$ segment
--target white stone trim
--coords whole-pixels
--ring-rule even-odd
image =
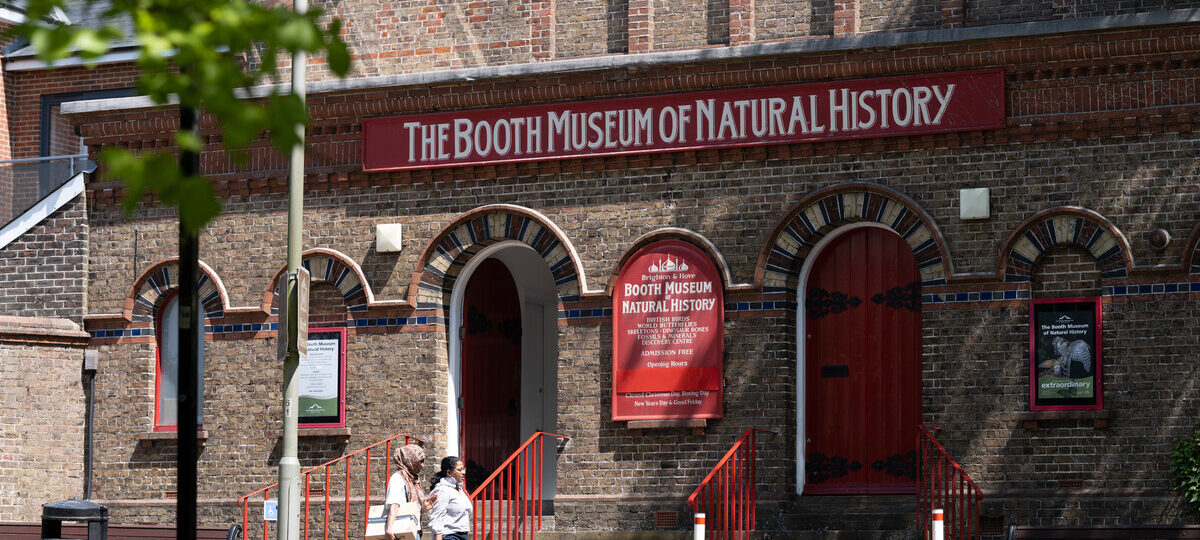
[[[76,197],[82,194],[84,189],[84,173],[80,172],[52,193],[44,198],[31,208],[5,226],[0,231],[0,249],[4,249],[23,234],[39,224],[44,220]]]

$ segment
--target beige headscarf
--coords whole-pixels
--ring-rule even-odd
[[[405,481],[410,501],[418,501],[424,503],[424,494],[417,480],[425,458],[425,453],[421,447],[415,444],[407,444],[396,449],[392,457],[393,463]]]

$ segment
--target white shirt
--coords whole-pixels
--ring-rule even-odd
[[[397,504],[408,502],[407,493],[407,485],[402,474],[398,471],[392,474],[387,484],[384,505]]]
[[[470,532],[472,505],[464,489],[459,489],[456,481],[450,477],[443,477],[434,488],[433,493],[437,495],[437,499],[429,517],[429,526],[435,534],[440,534],[444,535],[461,532]]]
[[[407,485],[402,474],[398,471],[391,475],[387,484],[385,499],[385,508],[389,505],[408,502]],[[409,516],[403,515],[397,515],[395,520],[400,521],[405,519],[409,519]],[[420,530],[420,516],[416,515],[416,528]]]

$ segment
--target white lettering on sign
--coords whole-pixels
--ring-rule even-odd
[[[973,71],[672,94],[476,110],[419,114],[363,120],[363,166],[366,171],[406,169],[502,162],[782,143],[1003,128],[1005,124],[1005,90],[1003,69]]]
[[[720,100],[713,98],[696,100],[691,104],[581,112],[572,110],[548,111],[540,115],[484,120],[461,118],[435,123],[412,121],[402,123],[407,137],[407,162],[424,163],[490,157],[500,158],[559,153],[585,153],[602,149],[627,150],[652,146],[656,143],[721,142],[737,143],[747,140],[785,136],[859,131],[940,125],[954,96],[956,84],[952,84],[857,90],[830,88],[825,97],[813,94],[751,99]],[[822,98],[827,106],[825,110],[819,109]]]

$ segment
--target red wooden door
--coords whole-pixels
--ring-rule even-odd
[[[805,293],[806,385],[805,494],[865,493],[914,493],[916,476],[915,427],[919,419],[921,346],[920,279],[914,256],[906,242],[892,231],[873,227],[857,229],[841,235],[820,253],[812,268]]]
[[[521,311],[516,285],[506,266],[499,260],[489,259],[482,262],[470,278],[465,291],[462,326],[464,330],[461,367],[462,387],[462,446],[460,456],[467,461],[467,487],[472,490],[496,469],[519,445],[521,350]]]

